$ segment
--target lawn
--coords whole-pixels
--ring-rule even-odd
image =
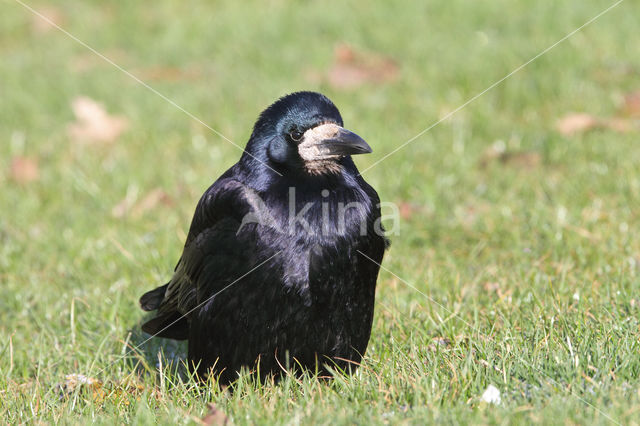
[[[543,2],[521,0],[413,2],[209,2],[29,1],[5,0],[0,11],[0,423],[197,423],[215,403],[218,424],[225,415],[235,424],[459,423],[640,424],[640,45],[637,41],[640,3],[626,0],[465,106],[461,106],[615,3],[603,0]],[[232,391],[197,385],[178,368],[185,347],[143,335],[138,328],[144,316],[137,301],[142,292],[167,281],[179,256],[195,204],[205,188],[240,157],[241,150],[215,132],[243,147],[258,113],[279,96],[302,88],[325,92],[340,108],[347,127],[362,135],[375,151],[355,161],[384,201],[396,203],[401,216],[379,278],[373,333],[363,365],[356,375],[325,382],[311,377],[261,384],[244,375]],[[481,395],[491,384],[500,391],[500,404],[485,402]],[[91,385],[64,384],[73,373],[98,381]],[[67,35],[36,16],[27,5],[66,31]],[[426,128],[425,133],[390,156],[384,157]]]

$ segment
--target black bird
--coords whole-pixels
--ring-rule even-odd
[[[367,347],[371,332],[376,282],[380,263],[388,243],[381,225],[379,199],[376,192],[359,174],[350,155],[372,152],[363,138],[345,129],[338,109],[326,96],[312,92],[297,92],[281,98],[260,114],[240,161],[226,171],[202,196],[196,208],[182,255],[169,282],[143,295],[139,302],[145,311],[157,310],[156,316],[141,327],[144,331],[156,336],[188,341],[188,360],[201,378],[213,372],[223,385],[233,381],[242,367],[253,368],[261,377],[300,367],[323,374],[329,373],[326,366],[348,371],[359,362]]]

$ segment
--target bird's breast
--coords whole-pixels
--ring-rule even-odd
[[[372,210],[371,200],[361,191],[353,188],[334,190],[323,189],[315,191],[304,191],[291,186],[285,194],[280,194],[276,197],[270,196],[265,198],[259,203],[255,203],[252,213],[253,218],[263,226],[269,227],[281,234],[286,235],[288,240],[300,240],[315,244],[329,243],[337,238],[342,238],[366,234]]]

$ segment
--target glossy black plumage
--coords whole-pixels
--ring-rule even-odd
[[[378,265],[366,257],[380,264],[387,242],[381,230],[378,194],[361,177],[347,152],[371,152],[367,144],[355,135],[341,128],[342,120],[336,107],[324,95],[300,91],[280,99],[261,114],[241,159],[218,179],[204,194],[198,203],[183,252],[169,283],[143,295],[139,302],[144,310],[157,310],[157,316],[143,325],[144,331],[163,337],[189,340],[189,360],[203,377],[212,369],[222,383],[230,383],[241,367],[255,368],[258,360],[260,376],[281,372],[281,366],[300,366],[324,373],[326,364],[348,369],[351,361],[359,362],[367,347],[371,330]],[[306,139],[338,129],[333,137],[309,146],[322,148],[305,155],[300,138]]]

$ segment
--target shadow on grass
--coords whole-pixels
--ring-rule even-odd
[[[184,377],[187,372],[186,366],[187,358],[187,341],[180,341],[152,336],[141,329],[142,324],[150,318],[150,316],[142,319],[128,330],[128,343],[126,356],[130,363],[133,371],[139,374],[150,373],[157,373],[161,366],[164,372],[170,372],[179,374]]]

